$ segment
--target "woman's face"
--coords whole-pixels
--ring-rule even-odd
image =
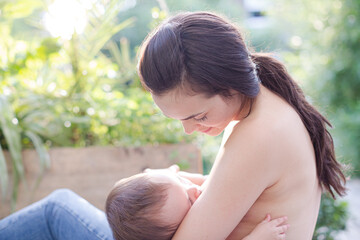
[[[161,211],[161,219],[168,223],[179,225],[193,204],[200,195],[201,193],[200,186],[194,184],[187,179],[182,177],[175,173],[166,169],[162,170],[153,170],[148,173],[151,177],[151,181],[158,183],[165,183],[169,185],[167,192],[167,197],[166,201],[163,205]]]
[[[180,120],[183,125],[185,133],[191,134],[195,131],[201,132],[212,136],[216,136],[220,134],[232,120],[240,120],[238,118],[241,104],[240,95],[238,94],[234,94],[229,98],[225,98],[218,95],[208,98],[203,94],[198,94],[191,96],[181,93],[181,91],[173,90],[166,94],[159,96],[153,94],[152,96],[156,105],[160,108],[164,115],[171,118]]]

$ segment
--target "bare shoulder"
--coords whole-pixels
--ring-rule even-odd
[[[271,125],[269,119],[264,119],[257,116],[253,117],[253,116],[240,122],[236,123],[233,127],[228,130],[223,146],[220,149],[220,153],[216,162],[219,165],[216,165],[214,170],[217,172],[223,171],[224,175],[233,177],[234,181],[238,182],[242,181],[251,180],[254,176],[255,178],[253,182],[259,184],[257,187],[264,189],[274,184],[281,176],[281,169],[278,167],[280,159],[279,154],[284,145],[284,136],[287,130],[281,127],[284,123],[278,122],[274,123],[274,118]]]
[[[252,161],[257,161],[261,162],[271,168],[275,164],[281,161],[285,149],[290,149],[298,146],[299,141],[306,141],[308,135],[305,127],[302,122],[300,117],[294,109],[288,104],[282,100],[275,98],[275,100],[269,102],[261,105],[259,107],[255,112],[234,126],[224,146],[235,151],[241,151],[241,156],[245,153],[253,155]]]

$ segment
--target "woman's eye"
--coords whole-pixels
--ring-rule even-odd
[[[194,118],[195,120],[200,122],[203,121],[207,120],[207,116],[206,115],[201,118],[199,119]]]

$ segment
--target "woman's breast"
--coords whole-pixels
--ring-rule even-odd
[[[287,216],[290,227],[286,235],[288,240],[311,240],[316,223],[320,204],[321,192],[317,177],[315,164],[311,163],[315,159],[303,159],[300,156],[299,159],[294,159],[294,163],[288,164],[289,168],[284,171],[284,175],[273,185],[264,190],[264,191],[254,203],[247,213],[227,239],[240,239],[249,234],[255,227],[259,223],[263,220],[268,213],[274,218],[283,216]]]

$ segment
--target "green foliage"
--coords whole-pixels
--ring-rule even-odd
[[[238,19],[242,16],[244,12],[242,6],[238,1],[230,0],[199,0],[195,1],[189,0],[178,1],[174,0],[167,0],[166,2],[171,13],[175,13],[181,11],[214,11],[220,14],[224,14],[224,16],[237,18]]]
[[[197,1],[189,0],[184,0],[180,1],[176,0],[137,0],[135,5],[127,6],[126,11],[122,11],[118,16],[118,20],[124,20],[131,17],[136,19],[134,25],[115,35],[114,38],[119,38],[124,37],[128,39],[132,48],[138,47],[150,31],[168,16],[176,13],[180,11],[216,11],[217,13],[221,13],[237,21],[243,16],[243,10],[240,2],[235,0],[195,0]]]
[[[334,12],[337,14],[333,24],[328,27],[333,26],[335,33],[330,40],[328,46],[330,50],[329,55],[329,59],[321,73],[324,78],[324,84],[322,89],[327,92],[327,97],[320,100],[329,105],[336,128],[334,133],[339,141],[338,150],[345,160],[349,160],[353,166],[355,175],[360,177],[360,102],[359,98],[360,92],[360,30],[356,27],[360,22],[360,2],[353,0],[341,1],[342,6],[339,11]]]
[[[326,194],[323,194],[320,207],[321,211],[319,213],[318,219],[315,232],[312,240],[319,240],[323,239],[330,240],[334,240],[335,235],[339,230],[344,230],[346,226],[346,222],[348,218],[347,203],[348,202],[337,200],[332,199],[330,195]]]
[[[34,7],[22,13],[0,15],[0,31],[2,35],[0,42],[0,146],[0,179],[3,199],[6,195],[8,190],[12,190],[12,200],[16,200],[18,183],[23,180],[24,174],[21,152],[22,148],[35,148],[39,155],[40,175],[50,164],[47,148],[54,146],[121,145],[133,145],[168,143],[187,141],[192,137],[184,137],[180,123],[164,117],[155,106],[149,94],[140,88],[136,70],[136,63],[128,40],[124,38],[117,40],[113,36],[134,24],[134,18],[128,18],[118,23],[117,18],[122,6],[120,1],[109,1],[93,6],[86,11],[89,23],[82,34],[74,33],[70,39],[50,37],[46,31],[39,29],[32,36],[26,37],[18,32],[18,21],[31,23],[31,19],[36,19],[45,12],[47,7],[29,0],[1,4],[1,10],[23,8],[27,4],[34,3]],[[7,163],[4,158],[3,149],[10,151],[13,174],[13,187],[8,187]],[[29,24],[30,29],[35,27]]]
[[[24,176],[24,170],[22,162],[21,149],[20,129],[17,125],[17,121],[11,108],[7,101],[2,97],[0,95],[0,113],[1,111],[0,120],[0,127],[10,153],[12,160],[11,162],[13,171],[14,189],[12,197],[15,200],[17,196],[17,184]],[[3,173],[0,179],[2,187],[2,193],[3,199],[7,189],[8,182],[7,169],[7,165],[3,155],[1,148],[1,166],[5,168],[0,171]]]
[[[351,163],[354,175],[360,176],[360,102],[358,97],[360,93],[360,30],[356,27],[360,21],[360,2],[355,0],[340,1],[336,0],[326,1],[322,0],[314,1],[302,1],[295,4],[280,0],[274,15],[283,17],[278,21],[282,29],[287,29],[288,34],[285,41],[291,51],[283,54],[285,61],[290,64],[290,70],[298,81],[306,88],[306,92],[311,96],[311,100],[315,105],[319,105],[324,111],[334,127],[332,134],[334,138],[338,159],[345,163]]]
[[[0,144],[0,175],[1,191],[3,200],[4,200],[7,190],[8,183],[8,179],[7,166],[5,159],[2,149]]]

